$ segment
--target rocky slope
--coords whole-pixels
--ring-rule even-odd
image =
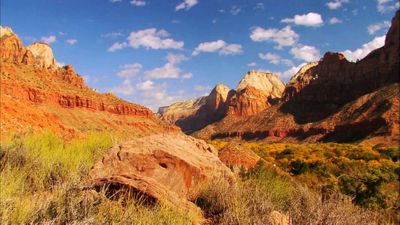
[[[190,100],[173,104],[162,108],[158,111],[162,119],[181,127],[184,132],[191,133],[223,118],[228,115],[240,117],[247,117],[260,112],[276,103],[284,89],[284,85],[275,74],[260,72],[252,70],[247,73],[239,83],[236,90],[231,90],[223,84],[217,84],[208,96],[200,98],[196,100]]]
[[[54,58],[51,48],[47,44],[37,43],[25,48],[16,34],[9,28],[1,27],[0,49],[1,65],[1,102],[0,106],[1,114],[1,138],[14,134],[46,129],[68,136],[75,135],[90,131],[103,131],[107,130],[127,136],[161,132],[178,129],[155,118],[150,110],[142,106],[126,102],[110,94],[100,94],[86,86],[82,77],[74,72],[73,66],[58,67]]]
[[[326,53],[319,62],[304,65],[286,86],[280,103],[252,116],[245,118],[238,118],[230,115],[217,123],[212,124],[193,135],[203,138],[231,138],[254,139],[265,139],[271,141],[327,141],[346,142],[361,141],[375,143],[384,142],[398,145],[399,140],[399,65],[400,61],[399,54],[399,24],[400,18],[398,11],[392,21],[392,25],[388,32],[384,46],[373,51],[363,59],[356,63],[348,62],[341,53]]]

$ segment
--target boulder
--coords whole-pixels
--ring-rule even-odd
[[[217,154],[214,149],[203,141],[178,133],[174,134],[163,134],[153,135],[135,139],[115,146],[106,153],[102,160],[96,163],[90,172],[90,176],[94,187],[122,187],[136,191],[156,201],[161,200],[165,200],[175,205],[180,209],[187,210],[192,213],[198,214],[202,211],[192,202],[198,197],[198,191],[203,187],[216,179],[223,179],[232,184],[234,183],[234,177],[231,171],[218,159]]]
[[[58,67],[51,48],[47,43],[38,42],[32,44],[27,47],[28,50],[32,52],[37,62],[37,66],[47,69],[57,69]]]

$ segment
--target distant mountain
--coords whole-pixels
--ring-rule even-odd
[[[320,61],[304,65],[283,88],[278,88],[273,92],[266,92],[261,96],[259,91],[252,91],[255,85],[233,92],[228,99],[228,109],[225,115],[219,120],[192,134],[203,139],[227,139],[264,140],[272,142],[282,141],[289,142],[305,141],[309,142],[322,141],[347,142],[382,143],[398,144],[400,140],[399,135],[399,51],[399,11],[392,20],[392,24],[387,34],[384,46],[373,51],[363,59],[356,63],[347,61],[343,54],[330,52],[326,53]],[[263,84],[262,80],[250,83]],[[278,83],[274,87],[281,87]]]
[[[77,135],[91,131],[107,131],[116,132],[126,136],[138,136],[148,133],[155,133],[178,129],[177,127],[167,124],[157,119],[150,110],[142,106],[124,101],[109,93],[101,94],[87,86],[81,76],[75,73],[72,65],[58,66],[50,46],[45,43],[35,43],[25,48],[16,34],[9,27],[0,27],[1,84],[0,102],[1,116],[1,137],[13,134],[47,129],[66,136]]]
[[[236,90],[231,90],[226,86],[218,83],[208,96],[202,97],[196,100],[190,100],[173,104],[169,106],[160,108],[159,113],[162,119],[178,125],[185,133],[191,133],[219,120],[228,115],[242,117],[246,117],[260,112],[277,102],[280,97],[284,89],[284,85],[275,74],[260,72],[252,70],[247,73],[239,83]]]

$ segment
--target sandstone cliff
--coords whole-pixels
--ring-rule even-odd
[[[275,75],[271,73],[260,72],[252,70],[253,71],[249,71],[239,83],[236,90],[235,94],[230,97],[229,101],[229,105],[228,114],[233,115],[240,116],[250,116],[258,113],[264,110],[278,101],[284,89],[284,85],[282,81]]]
[[[325,141],[348,142],[361,141],[371,143],[385,142],[398,145],[399,140],[399,68],[399,27],[400,15],[398,11],[392,21],[392,25],[388,32],[384,46],[373,51],[363,59],[356,63],[348,62],[342,53],[327,52],[319,62],[307,64],[298,71],[286,86],[280,103],[252,116],[245,118],[240,118],[233,116],[228,116],[216,123],[208,126],[193,135],[203,138],[240,138],[248,140],[254,139],[272,141]]]
[[[57,67],[51,48],[47,44],[36,43],[26,49],[16,34],[9,28],[1,27],[0,49],[1,65],[1,89],[0,94],[1,100],[0,104],[1,118],[1,138],[9,135],[47,129],[62,134],[66,137],[92,131],[103,131],[107,130],[126,136],[133,136],[172,131],[179,131],[176,127],[169,125],[155,118],[150,110],[142,106],[124,101],[110,94],[99,94],[86,86],[82,77],[74,71],[73,66]]]
[[[247,117],[256,114],[277,103],[284,89],[284,85],[275,74],[255,71],[249,71],[239,83],[236,90],[231,90],[223,84],[217,84],[208,96],[200,98],[196,100],[190,100],[173,104],[171,106],[160,108],[159,113],[163,120],[173,123],[180,127],[185,133],[191,133],[223,118],[228,115],[240,117]]]

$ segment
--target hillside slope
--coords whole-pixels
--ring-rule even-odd
[[[50,46],[44,43],[35,43],[25,48],[17,35],[13,33],[11,29],[1,27],[0,47],[1,67],[0,79],[1,89],[1,102],[0,106],[1,114],[1,138],[14,134],[47,129],[66,136],[71,136],[92,131],[111,131],[124,136],[131,136],[162,132],[179,129],[155,118],[150,110],[142,106],[124,101],[110,94],[101,94],[86,86],[82,77],[74,72],[73,67],[69,65],[62,67],[57,66]]]

